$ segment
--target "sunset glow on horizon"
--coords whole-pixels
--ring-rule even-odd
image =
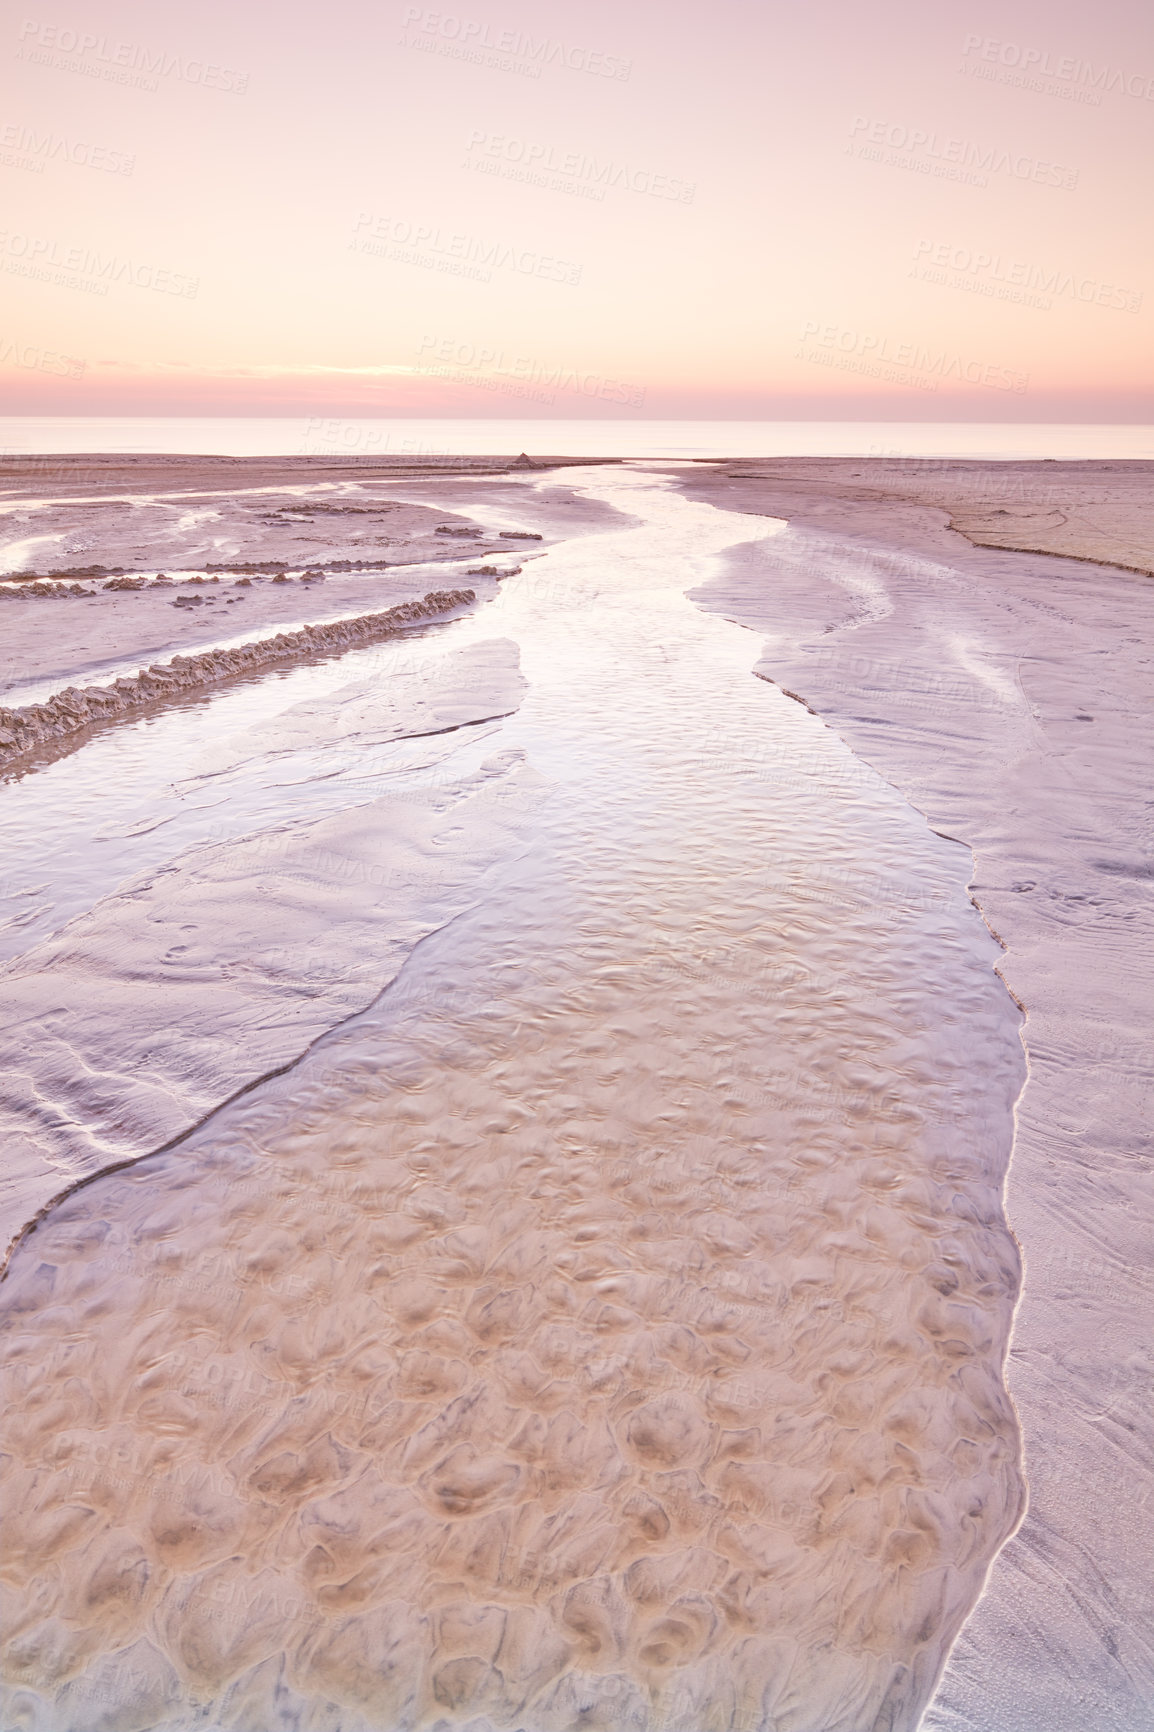
[[[881,8],[620,7],[510,0],[457,15],[413,4],[248,15],[214,0],[184,16],[118,0],[91,11],[70,1],[58,11],[31,11],[6,26],[8,87],[0,161],[6,194],[0,253],[6,292],[0,367],[9,414],[290,415],[1095,421],[1150,420],[1152,240],[1142,207],[1154,108],[1154,32],[1144,6],[925,9],[897,0]]]

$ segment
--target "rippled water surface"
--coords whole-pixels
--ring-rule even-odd
[[[82,749],[6,785],[0,782],[0,835],[6,865],[0,887],[0,959],[10,959],[100,900],[125,879],[193,848],[243,837],[262,827],[301,823],[370,799],[381,790],[421,784],[420,772],[463,743],[432,739],[384,741],[335,725],[367,689],[417,678],[448,644],[444,628],[426,627],[405,636],[208,693],[198,692],[152,716],[103,731]],[[488,738],[492,728],[479,723],[476,738]]]
[[[9,1724],[37,1732],[166,1729],[619,1728],[801,1732],[913,1727],[952,1639],[1020,1508],[1017,1432],[1000,1374],[1018,1271],[1000,1200],[1021,1066],[1016,1013],[993,969],[998,950],[964,892],[969,862],[798,704],[750,674],[760,641],[686,599],[723,548],[773,526],[684,502],[657,476],[629,471],[568,479],[636,517],[637,527],[557,547],[505,585],[492,609],[448,629],[455,646],[495,632],[516,640],[530,690],[519,712],[494,726],[501,749],[524,752],[549,785],[532,844],[482,900],[424,941],[380,1000],[171,1151],[88,1184],[26,1240],[4,1288]],[[282,760],[229,771],[256,814],[354,785],[358,766],[306,743]]]

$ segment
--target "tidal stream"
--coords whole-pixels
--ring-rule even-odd
[[[761,640],[688,600],[723,551],[775,532],[774,523],[686,502],[668,479],[636,467],[548,477],[629,514],[632,526],[554,546],[475,614],[404,648],[404,657],[510,638],[529,688],[520,708],[456,750],[526,761],[546,788],[527,834],[466,908],[419,942],[382,996],[170,1150],[84,1185],[22,1242],[1,1292],[6,1725],[16,1732],[376,1732],[468,1726],[471,1732],[857,1732],[912,1729],[1023,1500],[1017,1427],[1001,1374],[1020,1270],[1001,1200],[1023,1070],[1017,1010],[993,968],[1000,952],[965,891],[970,862],[805,708],[751,673]],[[359,792],[356,738],[232,768],[212,784],[223,835],[281,802],[300,820]],[[373,779],[436,777],[417,744],[400,742],[372,763]],[[341,680],[369,679],[399,653],[378,647],[342,658]],[[274,682],[208,703],[270,705]],[[70,760],[81,783],[93,744]]]

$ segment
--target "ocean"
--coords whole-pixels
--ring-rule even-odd
[[[1005,460],[1154,458],[1154,426],[1145,424],[759,421],[492,419],[408,419],[328,417],[60,417],[0,416],[0,455],[79,453],[167,453],[245,456],[295,455],[435,458],[465,455],[517,455],[690,459],[700,458],[800,456]]]

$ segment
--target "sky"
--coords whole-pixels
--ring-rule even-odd
[[[253,8],[219,0],[168,9],[138,0],[30,0],[0,28],[0,292],[0,376],[6,413],[806,419],[1152,421],[1154,242],[1147,177],[1154,152],[1154,9],[1147,0],[925,6],[924,0],[817,0],[806,6],[774,0],[463,0],[459,12],[379,0]]]

